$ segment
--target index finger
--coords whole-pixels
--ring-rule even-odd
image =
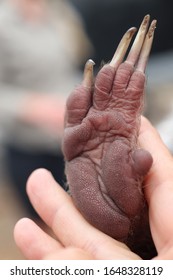
[[[145,180],[145,192],[146,196],[149,206],[149,213],[151,230],[155,244],[157,248],[158,252],[160,251],[171,242],[173,244],[173,238],[171,238],[173,235],[173,222],[171,222],[170,218],[173,212],[173,158],[161,139],[158,133],[151,124],[148,120],[142,117],[141,127],[140,131],[139,140],[141,147],[149,151],[153,158],[153,165],[148,174]]]

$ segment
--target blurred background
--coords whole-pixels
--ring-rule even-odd
[[[68,0],[0,0],[0,7],[0,259],[23,259],[23,257],[15,246],[13,238],[13,228],[18,219],[26,216],[38,221],[39,219],[32,208],[26,195],[25,186],[28,177],[35,168],[44,167],[50,170],[62,187],[66,189],[63,157],[61,151],[61,143],[63,128],[63,118],[66,99],[71,91],[82,79],[84,63],[88,58],[92,58],[96,63],[95,70],[96,74],[102,63],[110,60],[123,34],[128,28],[134,26],[139,27],[144,15],[150,14],[152,19],[156,18],[158,22],[152,51],[146,73],[147,77],[145,106],[144,113],[151,121],[158,130],[169,149],[173,153],[173,42],[171,29],[173,25],[172,9],[173,5],[172,1],[166,0]]]

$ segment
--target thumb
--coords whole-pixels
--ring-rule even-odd
[[[158,133],[148,120],[142,116],[140,133],[139,138],[139,142],[142,147],[150,152],[153,158],[153,165],[150,170],[145,180],[145,193],[149,206],[149,211],[150,225],[153,238],[158,252],[162,250],[166,246],[170,245],[170,242],[173,243],[173,222],[169,219],[172,215],[173,211],[173,158],[161,139]]]

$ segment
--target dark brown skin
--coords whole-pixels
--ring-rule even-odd
[[[143,96],[145,84],[145,70],[153,39],[156,21],[152,22],[148,31],[148,26],[150,18],[148,14],[144,19],[129,53],[124,63],[123,60],[131,40],[136,29],[132,28],[127,31],[123,37],[119,45],[111,62],[103,67],[97,75],[95,82],[93,80],[93,62],[90,60],[86,63],[83,83],[72,92],[67,102],[63,148],[66,164],[66,173],[70,191],[76,205],[87,220],[96,227],[107,234],[120,241],[124,242],[135,252],[139,254],[144,258],[149,258],[155,253],[149,229],[147,205],[143,193],[143,180],[152,165],[152,157],[148,152],[140,148],[138,144],[138,134],[140,123],[140,119],[143,103]]]

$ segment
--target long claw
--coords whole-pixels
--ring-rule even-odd
[[[84,72],[84,76],[82,84],[84,87],[88,87],[88,88],[92,87],[93,83],[93,67],[95,64],[93,60],[89,59],[86,63],[85,65]]]
[[[129,46],[133,36],[137,29],[134,27],[131,28],[125,33],[120,42],[110,63],[111,66],[115,68],[117,68],[123,60]]]
[[[145,72],[146,67],[148,59],[152,45],[153,40],[154,36],[154,32],[156,28],[157,21],[155,20],[152,21],[147,34],[141,51],[139,59],[137,64],[136,69],[140,71]]]
[[[143,20],[141,24],[138,32],[134,42],[129,53],[127,58],[126,61],[133,65],[135,65],[138,59],[139,55],[141,51],[142,46],[145,39],[145,35],[146,35],[149,24],[150,19],[150,15],[146,15]]]

